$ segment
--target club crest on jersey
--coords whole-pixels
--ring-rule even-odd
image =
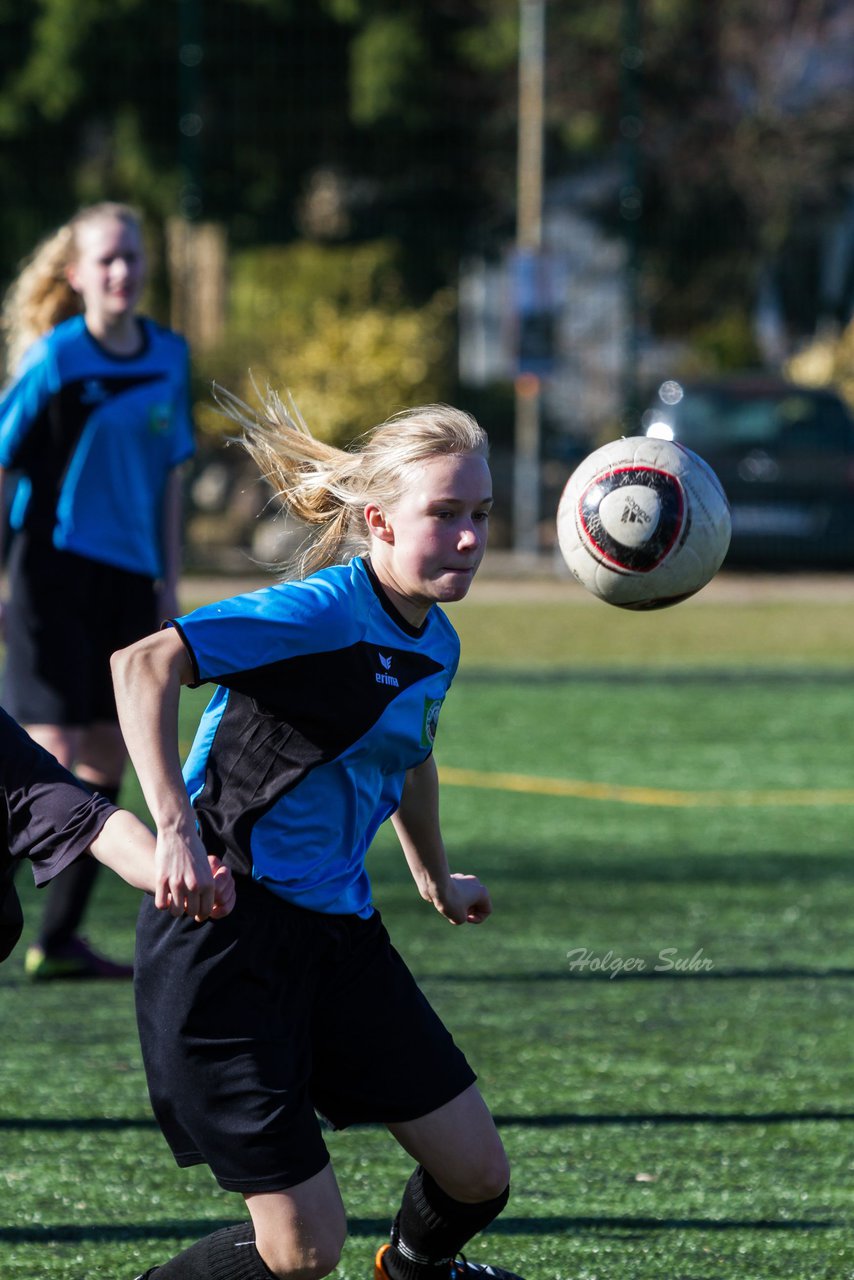
[[[156,435],[164,434],[169,429],[171,420],[171,406],[167,403],[160,403],[152,406],[149,415],[149,428],[152,433]]]
[[[432,747],[435,740],[441,708],[443,703],[443,699],[437,699],[425,698],[422,727],[421,745],[425,747]]]
[[[393,656],[386,656],[378,651],[378,656],[382,671],[375,673],[375,679],[378,684],[399,688],[399,680],[389,672],[392,666]]]

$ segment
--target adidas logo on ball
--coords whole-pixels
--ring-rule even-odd
[[[638,523],[647,526],[651,525],[653,521],[653,517],[651,513],[647,511],[641,503],[629,495],[624,500],[624,505],[621,519],[623,523]]]

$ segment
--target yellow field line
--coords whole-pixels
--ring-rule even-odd
[[[690,808],[709,807],[785,807],[827,805],[854,806],[854,789],[744,790],[740,789],[693,791],[602,783],[577,779],[562,779],[501,772],[490,772],[459,768],[441,767],[440,779],[446,785],[559,797],[566,797],[647,806]]]

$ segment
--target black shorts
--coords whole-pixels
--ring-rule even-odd
[[[54,548],[51,544],[22,533],[15,536],[9,563],[10,597],[6,617],[7,658],[2,705],[19,723],[83,727],[102,721],[117,721],[109,661],[113,652],[155,631],[158,625],[156,587],[152,578]]]
[[[319,914],[291,905],[247,877],[237,877],[237,905],[226,919],[199,925],[157,910],[150,899],[143,903],[138,924],[135,987],[140,1037],[153,1110],[179,1166],[207,1163],[223,1188],[246,1193],[283,1190],[316,1175],[329,1161],[316,1111],[338,1129],[359,1122],[392,1123],[420,1118],[460,1095],[476,1077],[391,943],[378,912],[367,919]]]

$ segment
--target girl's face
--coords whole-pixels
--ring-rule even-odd
[[[485,552],[492,495],[491,475],[486,459],[477,454],[454,454],[434,457],[412,469],[410,481],[401,499],[385,508],[371,502],[365,509],[365,516],[372,539],[371,556],[376,575],[398,609],[410,623],[420,626],[433,603],[458,601],[466,595]]]
[[[94,327],[108,329],[132,315],[141,295],[145,281],[145,261],[140,232],[134,224],[109,215],[81,224],[76,231],[76,257],[67,269],[67,277],[73,289],[81,295],[87,320],[94,322]]]

